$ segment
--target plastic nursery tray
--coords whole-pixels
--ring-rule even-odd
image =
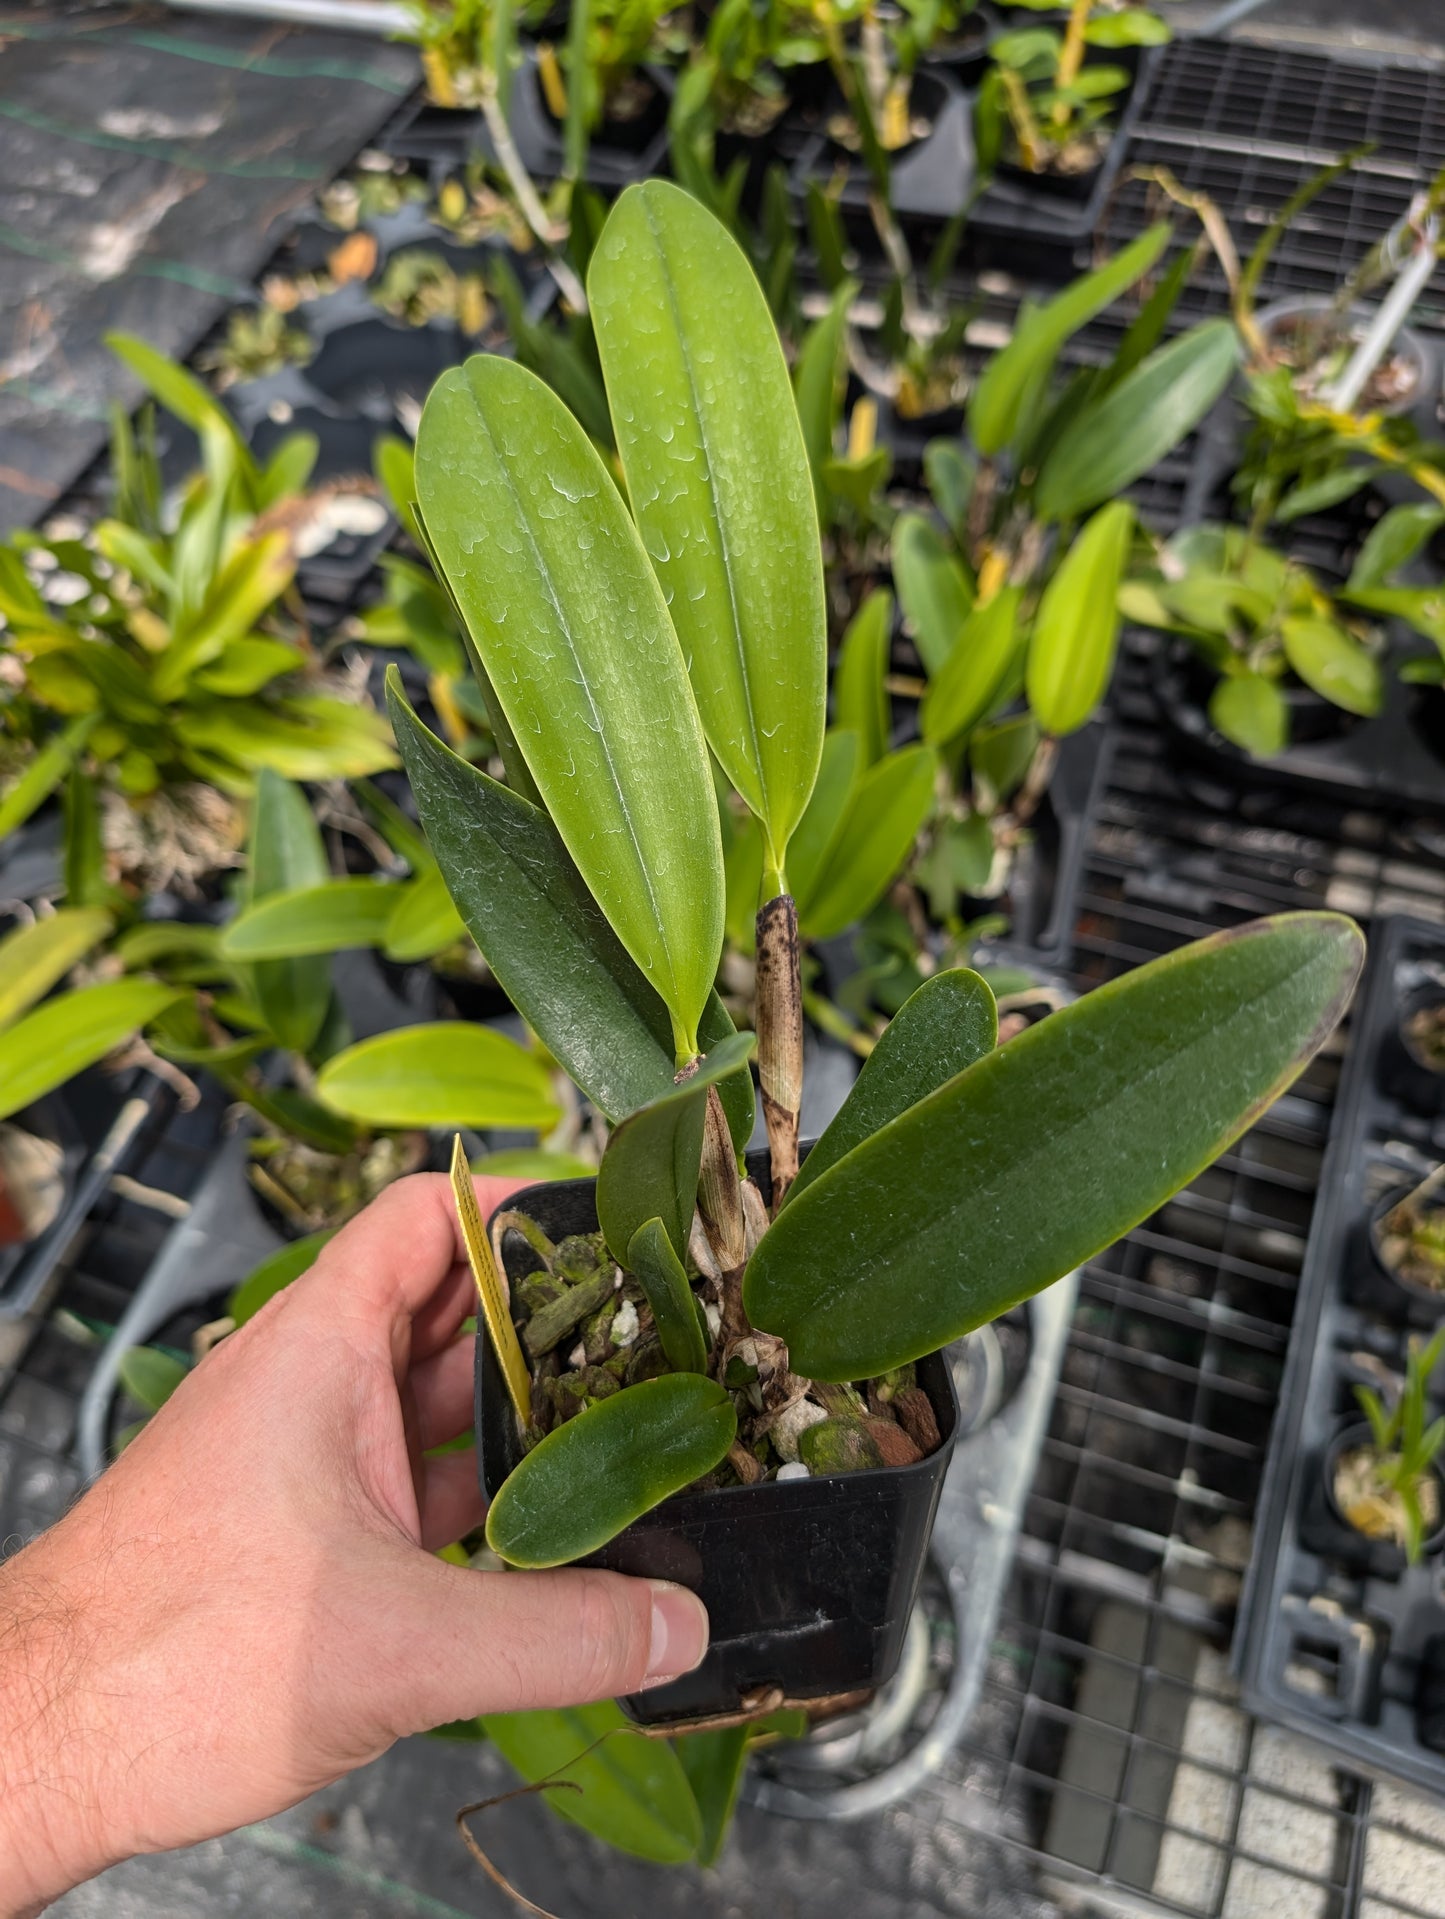
[[[1356,1767],[1406,1780],[1436,1794],[1445,1791],[1445,1562],[1437,1549],[1411,1569],[1395,1549],[1364,1540],[1331,1511],[1324,1497],[1324,1455],[1336,1436],[1362,1419],[1351,1387],[1376,1381],[1372,1368],[1401,1373],[1411,1333],[1428,1333],[1433,1311],[1423,1288],[1407,1291],[1385,1276],[1370,1248],[1370,1219],[1387,1194],[1414,1185],[1445,1156],[1445,1105],[1397,1038],[1401,1012],[1436,988],[1445,998],[1445,928],[1401,917],[1377,921],[1369,962],[1351,1023],[1351,1040],[1306,1256],[1235,1646],[1247,1705],[1339,1751]],[[1445,1378],[1436,1372],[1431,1414],[1445,1410]],[[1444,1295],[1433,1322],[1445,1316]]]
[[[889,198],[892,211],[903,221],[945,222],[962,212],[970,197],[975,171],[971,98],[946,69],[924,67],[914,78],[914,101],[931,123],[925,137],[891,157]],[[866,213],[872,188],[865,163],[828,135],[820,113],[818,126],[806,136],[792,166],[791,185],[800,193],[811,180],[831,186],[837,180],[840,205],[857,215]]]
[[[1136,69],[1113,137],[1087,194],[1079,196],[1037,185],[1021,173],[999,168],[969,213],[965,244],[974,268],[996,268],[1027,276],[1069,276],[1079,252],[1097,233],[1117,186],[1121,169],[1157,73],[1159,49],[1099,51],[1098,60]]]

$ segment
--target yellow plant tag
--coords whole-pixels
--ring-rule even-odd
[[[525,1426],[529,1420],[531,1392],[530,1373],[511,1317],[480,1212],[470,1168],[459,1136],[455,1136],[450,1176],[462,1234],[489,1334],[520,1423]]]

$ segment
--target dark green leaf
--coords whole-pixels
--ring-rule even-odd
[[[702,1820],[702,1836],[697,1862],[706,1867],[716,1863],[730,1827],[747,1761],[749,1727],[738,1726],[683,1735],[676,1740],[675,1750],[694,1793]]]
[[[634,1385],[602,1400],[553,1430],[527,1454],[502,1485],[487,1515],[486,1537],[493,1550],[512,1564],[536,1569],[571,1562],[599,1548],[642,1515],[713,1468],[724,1457],[737,1432],[733,1407],[722,1387],[695,1374],[672,1374]]]
[[[997,1041],[997,1011],[993,994],[980,976],[968,968],[956,968],[933,975],[910,996],[885,1030],[831,1123],[812,1147],[784,1201],[785,1207],[841,1158],[936,1089],[989,1053]]]
[[[668,1229],[660,1218],[654,1218],[638,1229],[629,1243],[625,1265],[644,1289],[666,1360],[675,1372],[707,1375],[708,1358],[697,1305],[684,1267],[671,1242]]]
[[[825,737],[823,755],[813,797],[796,834],[790,859],[790,876],[796,900],[810,898],[818,878],[842,836],[850,799],[860,774],[865,770],[857,732],[831,728]]]
[[[325,885],[329,877],[326,850],[306,792],[266,768],[258,775],[252,814],[248,869],[242,897],[245,908],[277,895]],[[270,959],[254,965],[249,974],[250,990],[271,1031],[284,1046],[304,1054],[319,1036],[331,997],[330,967],[324,956]]]
[[[901,869],[930,810],[938,762],[930,746],[916,745],[888,755],[856,782],[841,832],[806,899],[797,902],[805,936],[818,940],[839,934],[869,911]]]
[[[598,1175],[596,1199],[599,1221],[614,1259],[625,1266],[631,1239],[647,1221],[660,1216],[678,1257],[685,1260],[692,1226],[702,1147],[707,1088],[746,1068],[755,1046],[754,1035],[733,1033],[707,1055],[692,1075],[623,1120],[610,1135]]]
[[[780,1214],[748,1263],[743,1296],[752,1323],[785,1339],[795,1371],[824,1380],[857,1380],[919,1357],[1008,1310],[1093,1256],[1157,1209],[1247,1129],[1294,1078],[1335,1027],[1358,980],[1365,944],[1353,922],[1334,914],[1301,912],[1236,928],[1156,960],[1052,1014],[927,1097],[835,1165]]]
[[[821,513],[824,503],[823,469],[833,455],[833,436],[841,410],[843,378],[843,350],[847,315],[857,289],[852,281],[837,287],[827,313],[810,328],[800,349],[795,374],[796,402],[814,484],[816,502]]]

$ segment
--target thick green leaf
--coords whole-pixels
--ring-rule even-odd
[[[328,1059],[317,1077],[316,1092],[323,1105],[357,1122],[386,1127],[513,1127],[548,1131],[561,1118],[545,1064],[536,1056],[492,1028],[473,1023],[450,1021],[402,1027],[359,1042]]]
[[[982,453],[991,457],[1001,453],[1015,431],[1028,398],[1066,340],[1143,276],[1160,256],[1168,242],[1171,227],[1162,222],[1147,231],[1097,269],[1079,279],[1044,306],[1027,313],[1007,346],[994,355],[972,391],[967,412],[970,437]]]
[[[974,602],[974,587],[963,565],[928,519],[917,513],[906,512],[900,515],[893,529],[892,570],[899,601],[927,673],[938,673],[952,652]]]
[[[335,880],[270,895],[244,910],[223,930],[219,951],[232,963],[335,953],[353,948],[383,945],[402,889],[379,879],[361,877]]]
[[[1036,486],[1034,502],[1038,516],[1046,521],[1076,517],[1123,492],[1193,431],[1225,389],[1239,361],[1239,343],[1232,321],[1222,319],[1203,323],[1156,350],[1094,406],[1084,408],[1065,429],[1048,454]]]
[[[784,1201],[785,1208],[836,1162],[948,1080],[961,1073],[992,1050],[997,1040],[997,1011],[992,991],[976,971],[957,967],[934,975],[915,990],[886,1028],[834,1118],[811,1149]]]
[[[813,796],[795,837],[790,858],[790,876],[796,899],[808,899],[820,874],[841,838],[848,810],[848,802],[865,764],[857,732],[832,728],[825,736],[823,756]]]
[[[306,1235],[281,1247],[257,1265],[232,1293],[227,1305],[227,1314],[239,1327],[255,1316],[268,1301],[311,1268],[322,1249],[334,1235],[335,1228]]]
[[[575,1561],[600,1547],[642,1515],[720,1463],[736,1435],[736,1418],[729,1397],[718,1383],[690,1373],[668,1375],[634,1385],[600,1401],[553,1430],[525,1457],[502,1485],[487,1514],[486,1537],[493,1550],[510,1563],[534,1569]]]
[[[928,745],[915,745],[891,754],[868,771],[855,785],[841,832],[807,897],[797,903],[803,930],[808,938],[821,939],[840,933],[871,910],[905,862],[931,806],[938,761]]]
[[[1396,506],[1384,515],[1368,534],[1354,563],[1348,584],[1350,589],[1367,589],[1385,584],[1389,576],[1414,557],[1421,547],[1445,522],[1445,506],[1421,503]]]
[[[1247,671],[1222,678],[1215,686],[1207,709],[1212,724],[1224,737],[1255,757],[1268,757],[1282,751],[1289,741],[1289,714],[1285,698],[1277,682],[1258,673]]]
[[[993,705],[1016,652],[1021,588],[1003,587],[983,606],[975,606],[966,619],[953,649],[930,682],[920,708],[920,726],[925,741],[940,748],[971,729]]]
[[[705,1867],[715,1863],[720,1854],[732,1820],[746,1764],[750,1730],[746,1725],[688,1734],[677,1739],[675,1750],[694,1793],[702,1821],[702,1835],[697,1862]]]
[[[428,959],[466,938],[466,927],[453,902],[441,871],[434,869],[424,873],[396,891],[398,895],[387,926],[383,947],[386,958],[403,963]]]
[[[0,1034],[0,1119],[9,1117],[100,1060],[169,1007],[189,997],[186,993],[148,980],[124,979],[83,988],[45,1001]]]
[[[723,928],[723,878],[717,814],[703,736],[681,651],[655,575],[610,476],[572,413],[535,376],[514,362],[482,354],[442,375],[427,400],[416,443],[419,504],[435,551],[552,821],[607,920],[670,1011],[679,1062],[697,1051],[698,1025],[720,957]]]
[[[258,775],[252,813],[248,869],[242,897],[243,908],[253,908],[261,901],[298,890],[325,886],[330,875],[325,847],[306,792],[267,768]],[[258,962],[249,973],[251,992],[271,1032],[286,1047],[305,1054],[318,1038],[331,1000],[331,968],[324,957],[286,957]]]
[[[860,1379],[921,1356],[1022,1302],[1130,1230],[1206,1167],[1276,1099],[1333,1030],[1352,993],[1365,953],[1359,929],[1341,915],[1301,912],[1236,928],[1152,962],[1050,1015],[931,1094],[836,1164],[779,1216],[749,1262],[743,1293],[751,1322],[786,1339],[795,1371],[827,1380]]]
[[[406,702],[394,667],[387,677],[388,704],[427,839],[463,920],[503,989],[547,1048],[604,1114],[614,1122],[663,1094],[673,1085],[675,1069],[667,1010],[608,926],[546,814],[456,755],[423,726]],[[744,1146],[752,1128],[752,1081],[744,1074],[720,1089],[736,1145]],[[715,994],[705,1008],[700,1038],[709,1048],[733,1028]]]
[[[130,1347],[121,1357],[118,1369],[118,1382],[125,1394],[152,1414],[160,1410],[188,1374],[189,1368],[173,1354],[151,1347]]]
[[[479,1155],[471,1161],[471,1170],[476,1174],[497,1177],[525,1179],[533,1183],[595,1177],[596,1168],[593,1163],[575,1154],[541,1148],[509,1148]]]
[[[1024,681],[1030,708],[1046,733],[1060,738],[1084,725],[1106,694],[1121,626],[1117,600],[1133,537],[1134,513],[1128,502],[1115,501],[1100,509],[1082,528],[1045,589],[1032,627]]]
[[[887,589],[871,590],[843,636],[833,683],[835,727],[857,734],[864,767],[880,759],[888,748],[891,729],[890,703],[886,684],[889,663],[894,601]]]
[[[685,1269],[671,1242],[669,1230],[658,1217],[639,1228],[629,1243],[625,1265],[642,1287],[651,1309],[665,1357],[675,1372],[705,1375],[708,1367],[707,1350],[699,1317],[699,1307],[692,1292]]]
[[[623,1120],[610,1135],[598,1175],[596,1198],[599,1221],[613,1258],[625,1266],[631,1239],[647,1221],[660,1216],[678,1257],[685,1260],[692,1226],[702,1148],[707,1088],[746,1068],[756,1043],[753,1034],[732,1034],[713,1049],[691,1076]]]
[[[704,730],[723,772],[763,825],[771,870],[781,873],[788,843],[812,791],[821,749],[826,705],[826,628],[821,550],[809,462],[777,330],[753,270],[727,229],[695,199],[670,182],[652,180],[626,189],[613,208],[589,267],[588,291],[612,418],[635,519],[660,582],[686,659]]]
[[[0,1029],[10,1024],[39,1000],[112,929],[112,915],[100,908],[67,908],[17,929],[0,939]]]
[[[1323,698],[1345,711],[1366,716],[1379,713],[1385,691],[1379,662],[1352,633],[1335,622],[1319,617],[1293,616],[1281,621],[1281,639],[1290,665],[1302,681]]]
[[[695,1858],[703,1837],[697,1801],[671,1744],[639,1734],[614,1702],[608,1701],[575,1709],[486,1716],[482,1722],[487,1737],[529,1784],[561,1777],[581,1789],[545,1793],[549,1808],[620,1850],[668,1866]]]

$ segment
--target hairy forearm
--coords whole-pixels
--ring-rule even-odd
[[[90,1742],[92,1711],[86,1704],[84,1686],[95,1629],[61,1568],[51,1539],[27,1549],[0,1569],[0,1919],[22,1919],[108,1863],[97,1841]]]

